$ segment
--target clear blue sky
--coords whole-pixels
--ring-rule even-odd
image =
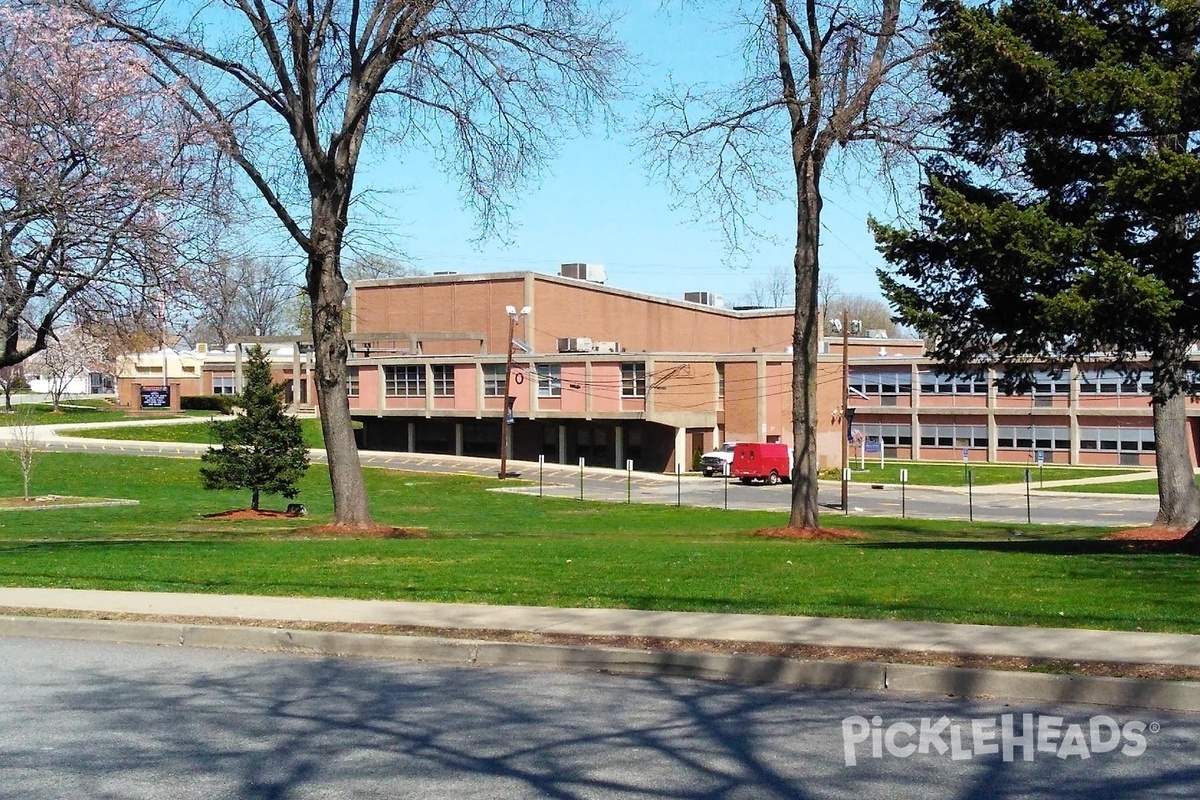
[[[560,262],[604,263],[611,286],[674,297],[692,289],[719,292],[731,303],[778,264],[791,268],[795,212],[790,204],[764,210],[775,241],[753,242],[746,267],[729,266],[723,237],[710,221],[693,221],[690,208],[673,208],[679,200],[665,186],[651,181],[632,143],[632,127],[607,131],[599,130],[568,143],[546,170],[540,182],[517,199],[506,243],[495,238],[476,244],[475,220],[462,206],[456,185],[431,167],[421,153],[363,163],[358,187],[379,190],[368,209],[360,206],[351,214],[362,223],[351,229],[387,232],[416,268],[428,271],[482,272],[500,270],[556,271]],[[717,19],[705,20],[678,11],[662,12],[655,3],[633,3],[619,28],[627,46],[646,65],[638,71],[649,85],[662,85],[672,72],[678,83],[735,78],[742,73],[737,40]],[[871,179],[842,178],[835,172],[827,176],[821,252],[822,270],[834,273],[843,292],[878,296],[875,268],[883,265],[865,225],[868,214],[890,218],[887,195]],[[618,109],[632,121],[637,119],[639,105],[632,103]]]

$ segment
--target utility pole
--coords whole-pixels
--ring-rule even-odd
[[[849,452],[848,443],[850,435],[850,419],[848,406],[849,392],[849,362],[848,355],[850,320],[849,310],[844,308],[842,318],[842,403],[841,460],[841,506],[844,513],[848,513],[848,481],[846,475],[848,464]]]
[[[511,373],[513,362],[513,353],[515,330],[515,326],[518,320],[530,313],[530,308],[526,305],[518,313],[514,306],[505,306],[509,318],[503,404],[501,419],[500,457],[499,479],[507,479],[507,454],[509,438],[509,426]]]

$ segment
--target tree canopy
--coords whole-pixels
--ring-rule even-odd
[[[920,225],[913,229],[873,224],[880,250],[895,269],[879,273],[882,286],[903,321],[933,338],[931,354],[955,373],[976,372],[982,364],[1002,364],[1001,385],[1009,390],[1028,387],[1032,370],[1047,362],[1064,366],[1080,360],[1103,360],[1127,371],[1151,371],[1161,500],[1160,522],[1190,527],[1200,521],[1200,496],[1192,479],[1183,401],[1192,388],[1187,353],[1200,334],[1200,284],[1197,280],[1200,226],[1200,2],[1189,0],[1078,3],[1067,0],[1017,0],[994,7],[970,7],[959,1],[934,2],[935,86],[947,99],[946,130],[957,159],[940,158],[929,165]]]

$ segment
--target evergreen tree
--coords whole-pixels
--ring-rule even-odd
[[[220,447],[211,447],[202,457],[201,475],[206,489],[250,489],[252,493],[252,509],[259,510],[260,493],[277,494],[293,499],[298,493],[297,483],[308,467],[308,449],[304,444],[299,420],[285,413],[283,399],[284,385],[272,383],[270,367],[264,350],[256,344],[249,352],[244,372],[245,382],[240,403],[245,412],[229,421],[215,421],[210,424]]]
[[[1200,335],[1200,69],[1200,0],[1135,0],[1131,2],[1019,0],[984,6],[941,0],[933,3],[937,55],[933,82],[947,100],[946,131],[957,159],[931,165],[920,225],[915,230],[873,225],[879,248],[896,270],[879,278],[900,319],[933,339],[932,355],[953,373],[975,372],[983,362],[1003,366],[1002,389],[1024,389],[1045,359],[1063,366],[1082,359],[1097,359],[1135,376],[1148,363],[1156,442],[1160,504],[1157,525],[1200,531],[1200,493],[1193,479],[1185,404],[1194,387],[1187,354]]]

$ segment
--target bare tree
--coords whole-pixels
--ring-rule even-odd
[[[31,475],[38,451],[38,430],[33,420],[31,411],[26,408],[18,412],[6,427],[7,431],[6,448],[12,455],[22,476],[23,486],[23,498],[27,501],[31,498],[30,491]]]
[[[742,20],[751,37],[744,49],[748,65],[746,78],[736,87],[674,89],[654,98],[648,132],[649,151],[667,183],[694,200],[701,212],[716,214],[733,251],[744,249],[746,236],[753,233],[747,211],[755,202],[794,198],[797,218],[793,266],[796,304],[793,340],[793,431],[796,455],[790,521],[795,527],[818,528],[816,422],[819,274],[818,261],[822,203],[822,181],[832,150],[860,143],[875,144],[876,164],[886,167],[898,153],[906,153],[927,130],[921,64],[929,42],[916,3],[899,0],[765,0]]]
[[[191,304],[198,311],[192,329],[193,337],[224,346],[241,336],[268,336],[281,335],[293,330],[295,298],[300,285],[287,260],[243,256],[215,258],[203,270],[203,279],[197,283]]]
[[[0,390],[4,395],[6,413],[12,413],[12,392],[29,388],[25,378],[23,369],[21,365],[10,365],[0,369]]]
[[[393,257],[374,253],[367,253],[349,260],[345,267],[345,277],[348,282],[409,277],[424,275],[425,272]]]
[[[840,297],[840,282],[835,274],[828,272],[820,272],[817,283],[818,307],[820,317],[826,321],[830,319],[836,314],[834,304],[836,298]]]
[[[426,147],[449,170],[461,175],[464,200],[480,214],[485,232],[507,213],[506,199],[544,158],[562,130],[585,119],[607,92],[621,52],[610,43],[610,24],[575,0],[351,0],[313,5],[288,0],[179,2],[164,17],[156,4],[142,11],[94,0],[72,0],[157,59],[164,80],[178,85],[196,118],[218,137],[224,153],[242,169],[306,258],[305,286],[310,303],[316,382],[333,495],[335,525],[366,526],[373,524],[353,436],[346,387],[347,344],[343,332],[343,307],[347,286],[340,266],[359,160],[368,132],[388,136],[389,149]]]
[[[75,328],[56,333],[50,344],[36,356],[40,371],[46,382],[54,411],[59,411],[62,400],[69,392],[72,384],[87,377],[90,373],[101,369],[104,356],[104,349],[101,343]]]
[[[766,275],[755,280],[747,293],[738,301],[739,305],[757,306],[775,308],[790,306],[794,302],[793,293],[793,281],[790,269],[784,265],[774,265]]]

